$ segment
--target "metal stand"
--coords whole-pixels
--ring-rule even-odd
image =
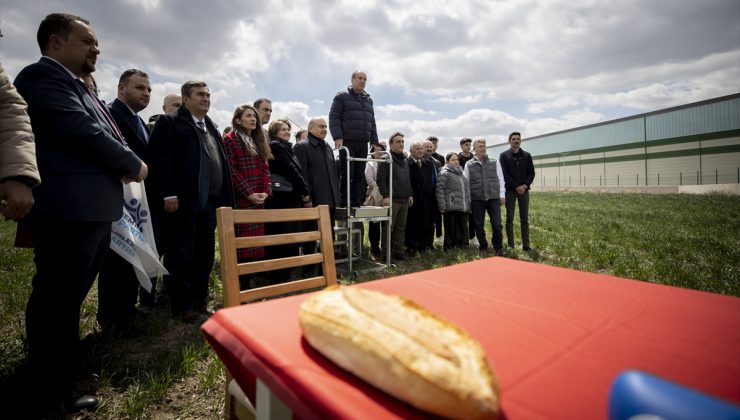
[[[335,227],[335,233],[336,237],[335,244],[346,248],[346,257],[334,259],[337,264],[347,264],[347,271],[351,276],[356,277],[358,273],[383,271],[391,265],[392,202],[392,173],[393,169],[392,157],[388,151],[382,153],[388,158],[376,159],[370,155],[366,158],[357,158],[350,155],[348,148],[342,146],[334,151],[338,152],[344,150],[347,159],[346,172],[346,191],[347,205],[351,204],[350,196],[351,190],[350,186],[351,182],[351,162],[357,161],[372,162],[389,165],[389,192],[390,202],[389,207],[367,207],[363,206],[358,208],[336,208],[336,218],[346,222],[345,226]],[[385,263],[362,257],[362,247],[363,239],[361,235],[362,230],[354,227],[354,223],[363,223],[366,222],[387,222],[386,236],[382,238],[386,243],[385,249],[386,254]],[[361,262],[370,267],[359,270],[355,270],[353,266]],[[354,245],[357,238],[360,245],[358,254],[354,254]],[[338,271],[342,271],[338,266]]]

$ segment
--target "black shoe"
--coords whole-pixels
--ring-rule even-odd
[[[503,249],[499,248],[500,249],[495,249],[495,254],[498,256],[504,256],[504,254]]]
[[[532,248],[531,247],[525,246],[524,248],[523,246],[523,251],[527,252],[531,252],[532,250]]]
[[[83,410],[94,410],[97,408],[99,401],[95,396],[89,395],[83,395],[76,398],[73,398],[65,404],[67,414],[71,414],[76,413]]]
[[[397,253],[394,255],[394,259],[400,261],[406,260],[406,257],[404,253]]]

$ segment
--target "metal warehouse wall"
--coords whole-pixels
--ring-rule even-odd
[[[525,139],[522,147],[533,155],[537,174],[534,185],[575,187],[580,186],[666,186],[740,183],[740,93],[723,97],[593,125]],[[500,144],[488,148],[489,155],[497,157],[503,151],[508,149],[508,144]]]

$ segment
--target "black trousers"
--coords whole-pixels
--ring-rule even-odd
[[[365,198],[366,188],[365,171],[366,161],[353,161],[350,165],[350,207],[360,207]],[[347,165],[348,162],[344,153],[340,152],[339,176],[341,189],[340,191],[342,207],[347,203]],[[354,142],[345,140],[343,145],[349,149],[350,156],[354,158],[368,158],[368,142]]]
[[[109,251],[98,276],[98,306],[97,319],[101,326],[123,326],[131,320],[136,312],[136,305],[139,283],[131,264],[113,251]]]
[[[26,309],[26,330],[28,342],[28,359],[33,379],[45,390],[42,400],[70,398],[77,381],[80,312],[81,306],[100,269],[110,246],[111,222],[103,222],[56,222],[36,223],[31,226],[35,250],[36,273],[32,282],[32,289]]]
[[[273,191],[272,197],[266,204],[266,208],[273,209],[302,208],[301,194],[295,189],[290,192],[283,192]],[[271,246],[265,248],[266,257],[272,259],[297,256],[299,252],[299,244],[288,244],[286,245]],[[269,223],[265,224],[265,235],[272,235],[299,232],[302,226],[301,222],[286,222],[282,223]],[[290,280],[291,269],[282,269],[280,270],[273,270],[269,274],[271,284],[277,284]]]
[[[448,211],[443,214],[444,224],[444,249],[446,250],[454,248],[467,247],[469,242],[468,233],[468,215],[466,212],[458,211]]]
[[[191,309],[195,310],[204,309],[207,303],[210,276],[214,261],[216,217],[215,213],[216,204],[210,201],[203,210],[191,212],[179,210],[171,215],[174,219],[173,228],[168,241],[168,249],[164,259],[164,264],[170,274],[168,286],[173,314],[178,315],[187,310]]]

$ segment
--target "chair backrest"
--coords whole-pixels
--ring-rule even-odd
[[[225,307],[234,306],[250,301],[308,289],[336,284],[336,271],[333,246],[333,231],[328,206],[321,205],[313,208],[257,210],[237,210],[227,207],[217,208],[217,219],[221,261],[220,260]],[[275,285],[240,291],[239,275],[317,264],[322,264],[323,275]],[[265,259],[258,261],[238,263],[237,254],[239,249],[277,245],[296,244],[320,240],[320,246],[317,253],[274,259]],[[245,223],[265,223],[311,221],[316,221],[317,230],[283,234],[243,237],[235,237],[235,225]]]

